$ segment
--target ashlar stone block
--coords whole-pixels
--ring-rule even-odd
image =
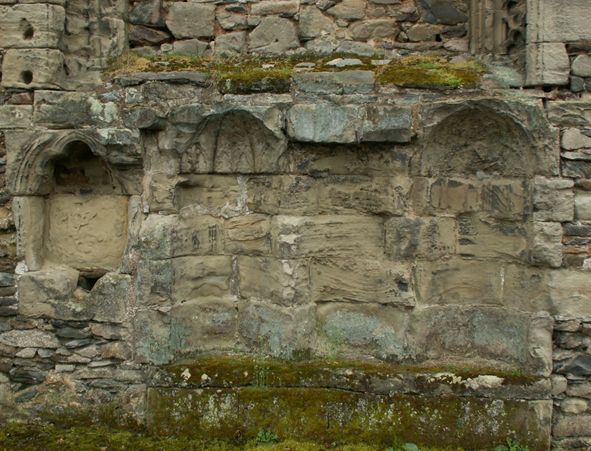
[[[271,220],[269,216],[257,214],[249,214],[228,219],[224,224],[224,241],[227,252],[234,254],[269,255],[271,248]]]
[[[322,215],[309,217],[277,216],[273,218],[272,229],[273,253],[280,258],[293,258],[309,256],[324,256],[339,255],[357,256],[361,255],[377,257],[383,255],[383,228],[381,219],[366,216],[344,215],[340,216],[332,215]]]
[[[176,39],[187,38],[209,37],[214,35],[215,6],[210,4],[174,2],[170,5],[168,14],[166,18],[166,24]]]
[[[405,143],[410,142],[415,134],[413,128],[412,110],[409,108],[381,105],[369,105],[366,110],[366,115],[364,119],[362,131],[361,141],[366,142],[384,142]]]
[[[49,197],[47,208],[46,258],[53,261],[62,263],[80,269],[114,269],[120,264],[127,240],[127,226],[128,200],[127,196],[93,195],[54,194]]]
[[[431,260],[455,254],[456,250],[456,224],[454,218],[442,217],[402,217],[389,219],[385,224],[385,252],[393,260],[422,258]]]
[[[492,217],[499,219],[523,219],[530,208],[529,197],[525,187],[524,181],[520,179],[494,179],[485,181],[482,185],[480,192],[482,210]]]
[[[0,105],[0,123],[2,129],[21,129],[32,128],[33,107],[29,105]]]
[[[552,320],[548,313],[525,313],[492,306],[435,306],[414,311],[410,322],[409,341],[419,360],[427,360],[444,358],[465,362],[479,361],[486,365],[501,366],[524,369],[529,373],[547,377],[551,371],[552,337]]]
[[[2,32],[2,47],[7,48],[57,48],[65,28],[65,9],[61,6],[42,3],[35,4],[19,4],[11,6],[0,6],[0,28]]]
[[[298,307],[286,308],[271,304],[252,301],[239,304],[239,333],[248,349],[284,359],[291,359],[309,355],[315,343],[316,327],[314,306],[307,305]]]
[[[346,302],[368,304],[398,305],[408,307],[412,307],[415,303],[411,280],[410,267],[403,263],[397,263],[380,260],[374,260],[354,258],[336,258],[313,258],[310,269],[311,294],[313,302]]]
[[[431,184],[428,198],[429,200],[429,207],[438,211],[461,213],[478,211],[481,207],[481,201],[478,186],[475,181],[454,179],[445,179],[441,178],[436,180]]]
[[[588,22],[591,12],[591,4],[586,0],[570,0],[566,9],[566,4],[561,0],[527,0],[528,14],[527,41],[531,43],[546,42],[565,42],[591,39],[591,32]]]
[[[287,120],[287,131],[289,136],[298,141],[324,143],[354,143],[359,141],[363,118],[361,109],[357,106],[349,105],[342,106],[330,104],[299,104],[295,105],[289,110]]]
[[[241,211],[241,188],[239,182],[238,177],[234,176],[198,175],[192,175],[184,181],[176,186],[175,195],[175,202],[179,210],[183,208],[189,208],[203,214],[221,215],[222,216]]]
[[[320,353],[331,356],[337,354],[346,358],[362,358],[370,356],[391,361],[398,361],[408,356],[408,350],[406,342],[407,314],[404,310],[382,305],[354,305],[346,303],[325,303],[318,306],[319,338],[318,346]]]
[[[571,179],[549,178],[537,176],[534,180],[534,211],[533,216],[535,221],[552,221],[561,222],[572,221],[574,214],[574,194],[573,189],[574,183]]]
[[[214,298],[195,299],[175,305],[170,311],[170,334],[171,346],[177,355],[190,354],[200,352],[228,350],[236,348],[238,325],[238,312],[236,306],[236,300],[231,297],[218,297]]]
[[[569,84],[570,63],[565,44],[557,41],[552,43],[533,43],[527,45],[526,62],[526,83],[528,86],[549,85],[565,86]]]
[[[181,303],[206,298],[218,298],[230,295],[230,291],[232,270],[232,262],[230,256],[186,256],[172,259],[172,268],[174,276],[172,290],[172,297],[174,302]]]
[[[547,265],[554,268],[559,268],[562,264],[563,257],[562,248],[562,240],[563,232],[561,223],[547,222],[534,222],[533,229],[533,242],[531,252],[531,257],[532,263],[540,265]]]
[[[527,254],[527,232],[523,224],[506,221],[500,221],[474,214],[465,214],[458,219],[458,253],[462,255],[481,258],[526,260]]]
[[[61,51],[54,49],[10,49],[5,54],[2,63],[2,81],[1,86],[9,88],[21,88],[62,89],[65,82],[64,63],[64,58]]]
[[[239,274],[240,295],[245,298],[258,300],[284,306],[292,306],[309,302],[309,282],[310,272],[307,260],[297,259],[281,259],[262,257],[239,256],[237,261]]]

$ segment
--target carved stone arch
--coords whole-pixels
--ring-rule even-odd
[[[537,140],[528,129],[527,121],[501,105],[489,102],[468,102],[461,105],[454,104],[442,107],[440,111],[435,111],[436,120],[426,129],[424,143],[421,151],[418,172],[425,176],[464,176],[483,175],[513,177],[525,177],[534,175],[538,168],[536,152]]]
[[[116,185],[116,190],[122,193],[126,192],[125,184],[112,164],[108,162],[106,147],[101,144],[100,137],[94,132],[74,130],[37,138],[24,145],[11,163],[11,170],[8,182],[9,188],[14,195],[48,195],[52,187],[53,165],[54,160],[67,158],[71,150],[71,143],[82,143],[87,146],[91,153],[103,162],[105,170],[109,173],[112,184]]]
[[[180,173],[263,173],[275,171],[278,160],[288,146],[285,137],[280,137],[265,125],[263,121],[248,111],[240,109],[233,109],[207,116],[197,127],[195,131],[180,150]]]
[[[9,186],[14,195],[14,206],[17,229],[17,252],[19,257],[25,260],[28,269],[34,271],[49,267],[66,266],[85,273],[100,274],[114,270],[120,265],[127,240],[129,191],[124,168],[111,163],[108,148],[102,143],[100,134],[90,131],[65,131],[33,139],[19,149],[10,164],[11,169]]]

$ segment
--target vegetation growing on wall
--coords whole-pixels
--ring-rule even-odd
[[[198,71],[207,73],[223,87],[226,82],[241,85],[243,91],[248,83],[258,85],[264,80],[263,89],[255,89],[254,93],[259,90],[276,92],[289,90],[289,85],[280,81],[289,80],[296,72],[307,71],[318,72],[352,70],[367,70],[375,72],[379,83],[386,85],[391,84],[405,87],[438,88],[476,87],[486,69],[478,62],[471,59],[453,62],[447,58],[435,55],[413,55],[390,60],[378,60],[372,57],[362,57],[344,54],[332,54],[328,56],[308,54],[274,57],[263,56],[221,57],[172,54],[142,56],[131,51],[112,61],[108,74],[112,76],[136,72]],[[337,58],[349,59],[345,66],[329,64]],[[265,83],[268,89],[264,88]]]

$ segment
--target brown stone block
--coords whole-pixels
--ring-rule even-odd
[[[310,270],[311,294],[313,302],[344,302],[378,304],[392,304],[404,306],[413,306],[415,302],[411,281],[410,266],[403,264],[384,261],[353,258],[313,258]]]
[[[306,303],[310,301],[309,286],[309,265],[307,260],[282,260],[274,258],[239,256],[238,263],[240,295],[245,298],[253,298],[260,301],[267,301],[279,305],[288,306]]]
[[[341,255],[375,257],[383,256],[383,227],[381,218],[347,215],[348,216],[325,215],[321,216],[302,217],[290,216],[277,216],[273,218],[272,232],[273,252],[276,256],[283,258]]]
[[[526,261],[527,257],[528,240],[526,228],[523,224],[505,221],[500,221],[474,214],[466,214],[459,217],[458,222],[458,253],[463,256],[483,258],[504,259],[512,259]]]
[[[385,222],[385,251],[389,258],[395,260],[421,258],[431,260],[436,259],[456,253],[456,222],[453,218],[443,217],[399,217],[390,219]]]
[[[271,249],[271,219],[269,216],[257,214],[249,214],[228,219],[224,224],[224,238],[226,251],[230,253],[260,255],[266,255],[270,253]]]
[[[172,268],[174,276],[172,288],[172,297],[174,302],[181,303],[207,297],[220,297],[230,295],[232,268],[231,256],[190,256],[176,258],[172,260]]]
[[[57,48],[64,32],[65,26],[65,12],[63,7],[49,4],[20,4],[11,6],[0,6],[0,29],[2,29],[2,47],[7,48]]]

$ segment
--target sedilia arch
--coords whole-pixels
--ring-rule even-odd
[[[13,207],[17,232],[17,256],[20,260],[18,286],[20,309],[23,314],[34,317],[52,317],[60,319],[90,319],[97,314],[97,298],[106,285],[120,282],[128,277],[121,274],[125,268],[125,251],[129,244],[128,229],[134,206],[138,205],[135,186],[130,175],[139,169],[137,162],[121,164],[121,150],[108,145],[98,132],[68,131],[44,136],[33,140],[11,155],[9,186],[14,195]]]
[[[516,102],[486,98],[457,102],[435,103],[425,108],[421,114],[425,125],[422,138],[422,149],[414,164],[413,172],[417,175],[426,176],[459,176],[467,174],[485,176],[532,177],[536,175],[553,176],[558,175],[558,156],[552,144],[556,143],[557,136],[550,126],[538,102]]]

